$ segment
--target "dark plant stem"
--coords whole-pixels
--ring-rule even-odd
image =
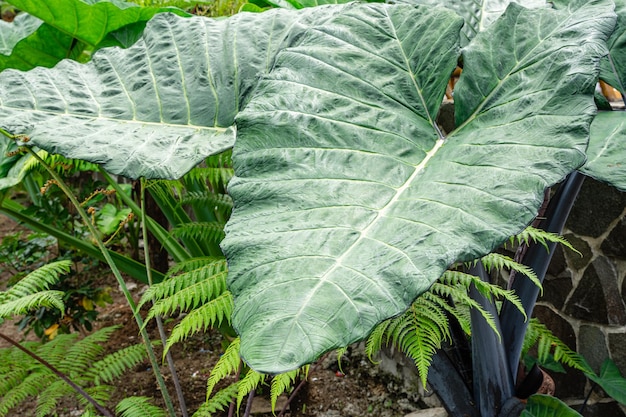
[[[585,178],[581,173],[574,171],[564,181],[550,200],[544,218],[538,226],[545,231],[560,234],[564,226]],[[500,321],[504,345],[508,360],[508,368],[514,381],[516,377],[522,346],[528,323],[523,314],[513,305],[505,299],[500,314]],[[521,263],[532,268],[542,283],[556,247],[556,243],[549,243],[547,251],[543,245],[534,243],[528,246],[528,248]],[[531,317],[540,289],[529,279],[519,276],[513,282],[511,287],[519,297],[528,317]]]
[[[500,336],[501,332],[497,309],[493,300],[479,292],[474,285],[471,285],[469,295],[489,314],[493,317],[496,325],[496,331],[490,326],[484,316],[476,309],[471,309],[470,313],[472,332],[472,353],[474,398],[477,403],[482,417],[497,417],[505,405],[514,395],[514,381],[507,365],[507,358],[502,341]],[[469,273],[479,277],[485,282],[489,282],[489,277],[481,262],[477,262],[474,266],[470,268]]]
[[[245,411],[243,417],[249,417],[250,415],[254,397],[256,391],[252,390],[249,395],[248,398]]]
[[[0,333],[0,337],[25,353],[52,371],[57,376],[64,381],[96,408],[98,412],[106,417],[114,417],[113,413],[105,407],[99,403],[82,388],[69,379],[70,378],[47,361],[4,334]]]
[[[228,417],[232,417],[235,415],[236,401],[237,400],[233,399],[230,404],[229,408]],[[235,380],[239,382],[241,372],[243,365],[243,361],[240,360],[240,363],[235,376]]]
[[[583,403],[578,411],[578,412],[582,414],[585,409],[589,399],[594,390],[597,385],[597,383],[593,382],[588,394],[586,396]]]
[[[428,381],[430,385],[442,401],[444,407],[450,417],[481,417],[473,399],[473,395],[452,361],[444,351],[440,350],[433,357],[428,372]]]

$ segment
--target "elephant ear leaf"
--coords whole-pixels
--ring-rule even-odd
[[[12,70],[3,71],[0,81],[0,128],[14,135],[24,135],[30,139],[28,143],[54,153],[102,164],[110,172],[131,177],[178,178],[207,156],[232,147],[235,138],[234,118],[246,102],[261,75],[269,70],[277,51],[299,31],[303,31],[314,21],[321,23],[329,17],[324,7],[300,11],[275,10],[260,14],[244,14],[217,20],[200,17],[184,18],[162,13],[150,21],[140,42],[128,49],[106,48],[97,52],[88,64],[65,60],[52,69],[38,68],[25,73]]]
[[[41,20],[28,14],[23,13],[16,16],[12,23],[0,20],[0,55],[9,55],[16,44],[32,33],[42,24]]]
[[[64,58],[78,58],[85,48],[95,48],[115,31],[137,24],[144,24],[157,13],[170,12],[188,16],[184,11],[170,7],[140,7],[136,4],[119,1],[93,1],[89,3],[79,0],[16,0],[11,3],[22,10],[31,14],[20,13],[12,24],[0,22],[0,71],[11,68],[25,71],[39,66],[52,67]],[[119,42],[107,42],[119,47]],[[8,35],[1,33],[7,29]],[[4,42],[7,35],[9,42]]]
[[[480,32],[485,30],[501,15],[502,15],[510,3],[518,3],[522,4],[527,8],[547,7],[546,0],[520,0],[516,1],[506,0],[482,0],[478,1],[474,0],[396,0],[392,3],[400,3],[418,5],[426,5],[434,7],[438,6],[447,8],[454,11],[463,18],[465,22],[460,34],[460,45],[464,47]]]
[[[608,183],[622,191],[626,191],[626,161],[623,159],[626,154],[626,114],[621,111],[608,111],[606,112],[600,112],[594,119],[591,125],[589,145],[587,149],[588,158],[584,166],[580,168],[581,172],[598,180]]]
[[[233,155],[236,176],[228,188],[236,204],[222,246],[229,263],[229,287],[236,303],[232,323],[241,336],[241,354],[250,366],[261,372],[279,373],[312,361],[325,352],[365,338],[379,322],[401,313],[455,261],[472,260],[487,253],[531,222],[543,199],[544,190],[584,163],[589,125],[595,110],[592,96],[601,56],[615,19],[611,2],[575,3],[568,10],[526,9],[514,4],[488,29],[478,34],[464,51],[464,72],[454,92],[458,128],[445,139],[434,122],[449,75],[456,65],[461,19],[453,12],[440,8],[397,6],[354,6],[336,14],[326,25],[307,32],[297,44],[278,53],[273,71],[262,81],[249,104],[237,119],[238,138]]]

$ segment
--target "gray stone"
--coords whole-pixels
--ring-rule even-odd
[[[543,294],[539,300],[552,304],[555,308],[562,309],[566,299],[573,287],[572,283],[571,274],[569,271],[564,271],[558,276],[554,276],[546,275],[543,284]]]
[[[448,415],[445,409],[441,407],[435,407],[437,408],[432,408],[414,411],[409,414],[405,415],[405,417],[447,417]]]
[[[612,222],[619,217],[626,205],[626,193],[619,192],[614,188],[608,185],[601,183],[590,178],[586,178],[579,195],[573,208],[566,224],[567,228],[577,234],[585,236],[598,237],[604,233]]]
[[[564,235],[564,237],[580,254],[568,248],[563,246],[563,250],[570,266],[577,270],[584,268],[591,261],[593,254],[590,246],[587,241],[571,233]]]
[[[624,376],[626,373],[626,333],[621,332],[619,333],[609,333],[608,338],[609,350],[611,354],[611,357]]]
[[[599,373],[603,362],[609,355],[604,333],[598,327],[591,325],[581,325],[579,329],[578,342],[578,352],[583,355],[589,364],[596,373]]]
[[[597,258],[586,270],[574,293],[568,303],[565,309],[566,314],[588,322],[615,325],[626,325],[626,306],[619,293],[617,272],[613,264],[608,258],[602,256]]]
[[[601,245],[601,249],[605,255],[619,258],[626,259],[626,218],[622,218],[613,229],[602,243]]]

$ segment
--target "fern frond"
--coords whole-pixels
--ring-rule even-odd
[[[191,284],[191,280],[187,281],[189,285],[170,295],[155,302],[151,308],[146,319],[146,322],[156,316],[167,316],[177,311],[184,312],[196,308],[202,304],[208,302],[215,297],[223,294],[226,290],[226,280],[227,272],[223,272],[210,276],[198,282]],[[182,281],[190,275],[193,279],[202,278],[204,274],[198,273],[202,270],[177,276],[171,280],[178,281],[180,276]],[[153,293],[165,294],[157,289]],[[164,284],[162,283],[156,285]],[[169,288],[164,289],[169,290]]]
[[[47,290],[50,286],[57,283],[61,275],[67,274],[70,270],[71,266],[71,261],[67,260],[52,262],[44,265],[35,270],[24,277],[7,291],[5,293],[6,300],[13,300],[36,293],[43,290]]]
[[[21,315],[41,307],[53,308],[63,312],[64,308],[63,297],[64,293],[62,291],[48,290],[24,296],[23,297],[0,303],[0,318],[10,317],[16,315]]]
[[[374,358],[382,348],[383,340],[388,331],[388,327],[393,319],[384,321],[374,328],[371,334],[367,337],[365,348],[365,352],[372,363],[379,364],[374,359]]]
[[[250,369],[242,379],[238,382],[237,403],[237,409],[240,409],[241,404],[245,396],[254,390],[261,384],[265,381],[266,375],[262,374]]]
[[[228,375],[237,371],[239,368],[241,360],[239,354],[240,342],[240,338],[235,338],[230,344],[213,368],[207,382],[207,399],[209,398],[216,384],[222,379]]]
[[[152,404],[150,398],[137,396],[125,398],[118,403],[116,407],[116,413],[121,417],[164,417],[168,414],[163,409]]]
[[[9,415],[9,411],[14,408],[29,397],[35,397],[55,380],[56,376],[50,372],[47,368],[42,368],[39,372],[33,373],[27,376],[19,385],[15,387],[0,399],[0,416],[5,416]]]
[[[105,384],[83,388],[95,400],[102,404],[108,402],[116,387],[109,385],[103,385]],[[81,396],[77,396],[78,402],[84,407],[93,407],[85,397]]]
[[[18,369],[7,372],[1,372],[0,374],[3,378],[0,378],[0,397],[4,396],[8,392],[15,387],[19,385],[24,378],[28,375],[28,371],[22,368],[23,369]]]
[[[275,408],[278,397],[287,391],[290,391],[294,383],[299,376],[304,375],[304,379],[308,375],[309,365],[302,366],[303,367],[287,372],[276,375],[273,377],[270,389],[270,400],[272,412],[275,412]]]
[[[166,353],[172,345],[198,332],[220,324],[225,319],[229,321],[233,310],[233,300],[230,292],[224,292],[223,294],[187,314],[174,328],[168,340],[165,349]]]
[[[189,172],[184,178],[188,180],[191,180],[208,183],[213,189],[221,188],[225,186],[230,180],[233,177],[234,173],[233,169],[228,167],[197,167]]]
[[[545,325],[541,323],[535,318],[529,321],[528,329],[526,333],[522,350],[522,356],[526,355],[532,346],[537,345],[538,353],[538,357],[541,361],[545,361],[551,353],[555,360],[570,367],[589,374],[593,374],[593,370],[581,355],[571,349],[551,332]]]
[[[121,376],[125,372],[130,369],[139,364],[147,357],[146,346],[142,343],[140,344],[132,345],[123,349],[119,350],[108,355],[104,358],[94,363],[86,375],[90,379],[97,385],[104,383],[110,383]]]
[[[139,304],[140,307],[149,301],[154,301],[164,299],[173,295],[185,288],[213,279],[218,280],[217,284],[225,283],[221,274],[227,271],[227,264],[225,258],[204,257],[192,258],[177,264],[168,271],[165,280],[148,288],[142,297]],[[221,293],[221,291],[216,291],[215,294]]]
[[[204,257],[193,257],[180,262],[170,268],[167,273],[167,277],[170,278],[180,274],[202,269],[206,271],[207,276],[213,275],[227,270],[227,263],[225,257],[215,257],[208,256]]]
[[[195,192],[188,192],[179,200],[179,204],[183,205],[188,204],[201,204],[207,207],[213,207],[216,209],[223,211],[231,211],[233,207],[233,200],[229,195],[225,194],[214,193],[209,191],[199,192],[193,191]]]
[[[515,236],[511,237],[511,243],[524,244],[528,245],[532,242],[539,243],[548,251],[548,242],[560,244],[577,253],[582,255],[579,251],[574,248],[565,238],[557,234],[549,232],[529,226],[523,231]]]
[[[479,292],[487,297],[494,297],[500,299],[504,299],[508,301],[512,304],[526,317],[526,313],[520,300],[514,291],[504,289],[497,285],[482,281],[479,277],[457,271],[446,271],[435,285],[431,289],[432,292],[436,292],[442,295],[449,296],[455,299],[467,300],[467,291],[473,283]],[[465,291],[455,291],[454,288],[464,287]]]
[[[543,294],[543,287],[535,272],[529,267],[519,263],[507,256],[496,253],[491,253],[480,259],[487,271],[491,271],[493,269],[504,269],[504,268],[518,272],[530,279],[540,290]]]
[[[119,328],[119,326],[110,326],[99,330],[70,345],[69,349],[66,350],[64,360],[58,364],[58,368],[63,372],[72,375],[80,375],[95,361],[97,357],[101,355],[104,349],[103,344],[110,338],[111,334]]]
[[[73,388],[63,380],[58,379],[53,382],[40,393],[37,399],[36,412],[36,417],[44,417],[50,414],[55,410],[58,400],[65,396],[73,393]]]
[[[193,415],[193,417],[212,417],[213,413],[224,410],[233,400],[236,397],[238,389],[238,383],[233,383],[218,392],[199,407],[199,408]]]
[[[197,240],[202,238],[215,242],[220,242],[224,237],[224,225],[219,222],[194,222],[192,223],[183,223],[171,230],[171,235],[176,238],[185,238]]]

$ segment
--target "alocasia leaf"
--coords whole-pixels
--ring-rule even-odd
[[[22,35],[20,41],[7,43],[6,51],[0,48],[0,72],[8,68],[28,70],[38,66],[51,67],[55,65],[61,60],[79,55],[82,49],[76,52],[77,41],[93,47],[98,46],[108,35],[129,25],[145,22],[158,13],[171,12],[186,16],[189,14],[173,7],[140,7],[133,3],[128,3],[118,0],[83,1],[79,0],[11,0],[12,4],[34,16],[21,13],[12,24],[1,22],[0,32],[11,25],[27,26],[24,30],[12,29]],[[113,45],[114,38],[109,38],[108,46]],[[0,46],[2,46],[2,36],[0,33]],[[41,18],[45,23],[41,24],[41,20],[33,16]],[[33,22],[40,22],[36,27]]]
[[[13,22],[7,22],[0,19],[0,55],[9,55],[11,51],[17,43],[32,33],[42,24],[41,20],[33,16],[23,13],[18,15],[17,15]]]
[[[614,0],[616,6],[615,11],[617,15],[617,23],[613,33],[607,42],[609,49],[609,55],[601,61],[601,67],[600,78],[612,86],[620,91],[622,95],[626,95],[626,0]]]
[[[526,408],[519,417],[582,417],[582,415],[571,408],[561,400],[555,397],[546,395],[535,394],[529,397]]]
[[[624,378],[616,364],[608,357],[603,363],[600,372],[600,376],[590,374],[586,374],[591,380],[595,382],[611,397],[622,404],[626,405],[626,378]]]
[[[454,92],[458,128],[445,139],[434,122],[450,71],[456,66],[461,19],[445,9],[366,6],[347,8],[322,27],[307,32],[296,45],[279,53],[273,70],[260,84],[252,100],[237,119],[238,137],[233,156],[236,176],[228,188],[236,204],[222,245],[229,262],[229,285],[235,299],[233,324],[241,336],[241,356],[256,370],[274,373],[289,370],[316,359],[321,353],[365,338],[378,322],[401,313],[455,261],[474,259],[487,253],[531,222],[543,200],[544,190],[584,163],[589,124],[596,110],[592,98],[601,57],[615,20],[611,1],[573,1],[567,10],[525,9],[513,3],[489,29],[478,34],[464,50],[464,72]]]
[[[591,125],[589,145],[587,149],[588,158],[584,166],[580,168],[581,172],[598,180],[609,183],[622,191],[626,191],[626,160],[624,156],[626,153],[626,113],[619,111],[610,111],[608,112],[601,112],[596,116]]]
[[[446,7],[454,11],[465,20],[460,37],[460,42],[461,46],[467,45],[478,33],[487,29],[499,16],[503,14],[507,7],[511,3],[518,3],[527,8],[531,8],[546,7],[546,0],[448,0],[393,0],[392,3],[400,3],[415,4]]]
[[[271,68],[276,52],[315,22],[320,25],[332,16],[325,7],[299,11],[275,10],[262,14],[239,14],[228,19],[186,18],[162,14],[150,21],[141,41],[129,49],[107,48],[98,52],[87,65],[65,60],[53,69],[38,68],[26,73],[10,70],[4,71],[0,80],[0,127],[14,135],[27,135],[30,144],[65,156],[103,164],[110,172],[131,177],[178,178],[207,156],[231,147],[235,138],[234,118],[247,100],[261,76]]]

